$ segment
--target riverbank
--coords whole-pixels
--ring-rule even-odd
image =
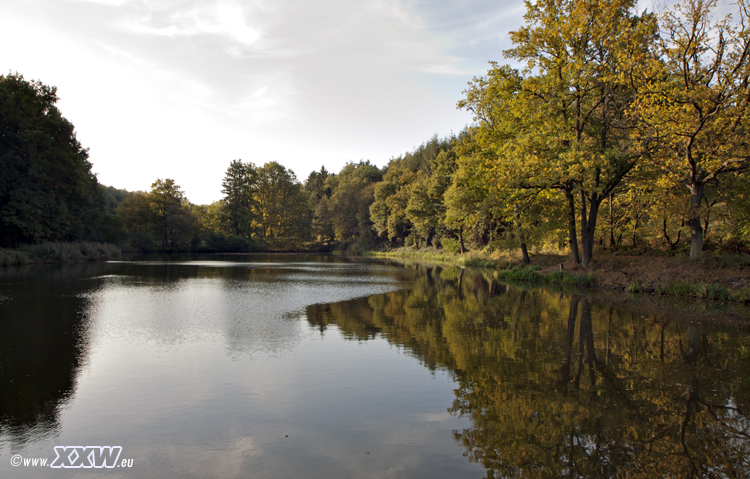
[[[112,244],[88,242],[50,242],[33,245],[24,245],[17,249],[6,249],[0,248],[0,266],[5,266],[44,263],[77,263],[82,262],[116,260],[121,259],[122,253],[120,248]]]
[[[574,284],[621,291],[695,297],[724,301],[734,301],[750,304],[750,255],[717,255],[707,251],[699,261],[685,257],[655,256],[648,255],[631,256],[599,252],[587,268],[574,263],[566,256],[550,254],[532,255],[532,265],[524,266],[520,258],[509,254],[489,256],[475,251],[462,254],[450,254],[443,250],[399,248],[388,252],[374,252],[367,255],[401,260],[496,269],[497,279],[550,283]]]

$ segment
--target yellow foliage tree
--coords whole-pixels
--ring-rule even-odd
[[[639,120],[639,145],[648,158],[665,172],[664,184],[684,184],[690,195],[690,211],[688,215],[691,238],[690,258],[701,256],[704,240],[701,222],[701,205],[706,185],[716,181],[718,177],[750,167],[750,145],[747,138],[749,124],[748,111],[750,96],[750,31],[747,24],[750,12],[745,0],[737,0],[738,18],[727,17],[715,21],[711,13],[716,6],[716,0],[687,0],[660,16],[660,33],[648,51],[631,51],[628,81],[637,94],[630,110]]]

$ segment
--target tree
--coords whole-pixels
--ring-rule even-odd
[[[116,213],[131,246],[136,249],[141,250],[147,250],[153,247],[155,243],[153,212],[151,206],[151,200],[147,192],[134,192],[123,200],[118,207]]]
[[[292,171],[275,162],[270,162],[257,169],[257,186],[255,191],[254,200],[260,232],[264,238],[305,238],[310,234],[312,214],[307,197],[301,185]]]
[[[150,209],[152,213],[153,228],[156,234],[161,240],[162,246],[167,246],[173,244],[173,239],[172,234],[175,221],[172,217],[176,215],[180,215],[182,206],[187,203],[183,193],[180,188],[173,179],[157,179],[151,186],[151,191],[149,194]]]
[[[704,240],[701,219],[702,204],[706,186],[716,181],[719,177],[750,168],[750,155],[748,107],[750,103],[750,30],[747,24],[750,11],[744,0],[737,1],[738,17],[736,22],[729,16],[717,21],[711,17],[711,10],[716,7],[716,0],[688,0],[661,15],[660,34],[648,52],[635,52],[630,56],[631,68],[628,73],[628,80],[637,93],[636,100],[631,109],[639,120],[641,143],[652,162],[663,169],[669,180],[686,186],[690,196],[690,211],[688,217],[691,239],[690,258],[701,256]]]
[[[333,174],[329,173],[323,165],[319,172],[314,171],[309,174],[304,184],[304,188],[310,199],[312,205],[314,208],[323,197],[330,197],[332,193],[331,188],[326,186],[326,181],[329,176],[333,176]]]
[[[0,77],[0,245],[11,246],[48,240],[68,240],[99,239],[101,235],[104,202],[95,176],[92,172],[87,150],[83,148],[76,138],[73,125],[63,117],[55,105],[58,99],[55,87],[49,87],[38,81],[26,81],[21,74],[16,73]]]
[[[225,196],[223,201],[229,232],[235,235],[249,237],[251,233],[251,227],[254,217],[254,195],[257,184],[257,170],[252,163],[245,164],[240,160],[233,160],[227,170],[222,183],[222,192]]]
[[[333,226],[336,237],[339,241],[355,238],[361,241],[369,240],[372,233],[372,224],[369,206],[374,202],[375,185],[383,179],[383,175],[379,169],[368,161],[361,161],[357,163],[350,162],[346,164],[339,174],[327,180],[326,185],[331,188],[333,192],[329,202],[329,207],[333,222]]]
[[[444,219],[445,208],[443,202],[443,194],[450,184],[453,173],[456,168],[456,157],[453,148],[456,138],[452,136],[441,139],[435,136],[412,151],[390,161],[382,180],[375,187],[375,199],[370,208],[370,215],[377,233],[395,243],[403,244],[408,237],[416,243],[429,242],[436,233],[442,233],[445,228]]]
[[[153,247],[157,241],[163,247],[173,249],[181,247],[190,240],[199,227],[199,223],[181,189],[173,179],[158,179],[152,184],[150,193],[136,192],[125,198],[117,209],[117,215],[129,237],[130,243],[135,249],[147,250]]]
[[[540,145],[547,145],[546,151],[559,150],[557,155],[544,155],[545,168],[521,167],[540,186],[564,189],[572,206],[572,193],[577,191],[580,201],[582,264],[587,266],[592,256],[599,207],[640,160],[639,152],[631,150],[628,134],[630,119],[624,112],[633,95],[621,77],[624,68],[620,60],[626,52],[645,50],[655,31],[653,17],[646,13],[640,16],[633,13],[635,2],[631,0],[618,0],[609,2],[562,0],[543,0],[533,3],[527,1],[526,26],[510,33],[516,47],[505,52],[506,56],[526,63],[521,88],[526,94],[518,96],[516,115],[528,114],[545,128],[540,131],[522,127],[520,139],[532,149],[520,149],[517,160],[522,163],[536,159],[533,152]]]

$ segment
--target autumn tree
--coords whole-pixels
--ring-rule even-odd
[[[750,166],[750,144],[747,139],[748,129],[748,107],[750,100],[750,31],[748,27],[748,6],[744,0],[737,1],[737,18],[727,17],[717,20],[711,16],[716,6],[716,0],[687,0],[661,15],[659,34],[647,52],[637,51],[630,55],[631,66],[627,78],[637,95],[631,110],[639,120],[641,145],[651,161],[665,171],[665,184],[676,183],[686,186],[690,196],[688,219],[691,241],[690,258],[701,256],[704,241],[701,211],[706,187],[722,176],[746,169]]]
[[[640,15],[634,13],[634,0],[621,0],[609,2],[560,0],[545,0],[536,3],[526,2],[527,10],[525,17],[527,25],[511,33],[514,48],[505,52],[506,56],[524,63],[523,89],[530,108],[546,127],[543,142],[555,141],[560,147],[559,155],[551,158],[546,169],[531,169],[533,175],[543,176],[550,186],[571,182],[580,199],[581,263],[586,266],[592,257],[599,207],[633,168],[640,158],[640,153],[631,148],[628,132],[631,120],[624,110],[632,100],[632,93],[620,76],[624,68],[621,62],[622,53],[645,50],[655,31],[653,16],[647,13]]]

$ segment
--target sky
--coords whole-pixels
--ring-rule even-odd
[[[205,204],[221,199],[221,181],[231,160],[238,159],[260,165],[275,160],[293,171],[300,181],[322,166],[336,173],[349,161],[368,160],[381,167],[436,135],[443,137],[458,132],[473,121],[470,114],[455,107],[470,79],[487,73],[489,60],[503,61],[502,50],[512,47],[507,33],[523,24],[524,4],[519,0],[4,0],[0,4],[0,74],[13,72],[58,88],[58,108],[75,126],[78,140],[87,148],[100,184],[145,192],[157,178],[173,178],[193,204]]]

